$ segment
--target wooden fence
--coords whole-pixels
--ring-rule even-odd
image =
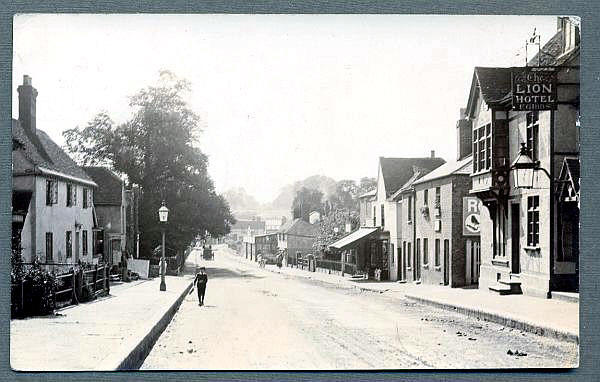
[[[55,276],[58,286],[52,292],[52,300],[55,308],[59,305],[63,306],[85,300],[92,299],[98,296],[109,292],[109,267],[106,265],[96,265],[91,268],[85,269],[77,269],[71,268],[68,272],[63,272]],[[12,310],[22,312],[26,309],[25,304],[26,299],[25,292],[27,286],[27,281],[23,280],[17,284],[11,284],[11,293],[16,294],[19,298],[11,299],[12,303],[19,305]],[[73,266],[73,264],[49,263],[40,263],[41,266],[47,270],[63,269],[67,266]],[[24,263],[25,268],[31,267],[32,263]]]
[[[316,267],[324,269],[331,271],[341,272],[343,267],[343,273],[353,275],[357,273],[357,268],[356,264],[350,263],[342,263],[341,261],[333,260],[320,259],[316,259]]]

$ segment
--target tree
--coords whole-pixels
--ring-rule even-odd
[[[351,232],[360,226],[359,209],[359,202],[358,197],[362,194],[375,188],[376,186],[376,180],[372,178],[363,177],[358,184],[352,180],[342,180],[337,183],[334,192],[327,199],[325,207],[325,215],[319,224],[319,231],[313,247],[317,251],[321,251],[326,250],[327,246],[344,236],[348,233],[347,228],[348,223]]]
[[[332,211],[321,219],[317,236],[313,244],[313,249],[316,251],[322,251],[326,250],[327,246],[338,240],[348,234],[346,229],[346,225],[349,224],[350,232],[358,228],[359,226],[359,216],[358,211],[341,208],[339,208]]]
[[[293,218],[300,218],[306,221],[309,221],[309,214],[314,211],[316,211],[323,214],[323,193],[319,190],[303,187],[299,190],[298,190],[292,203],[292,214]]]
[[[358,188],[354,180],[342,180],[336,183],[335,191],[326,199],[328,204],[327,209],[341,209],[354,210],[358,211]]]
[[[368,177],[365,177],[361,178],[359,183],[357,187],[358,187],[358,194],[359,196],[363,194],[372,190],[376,189],[377,185],[377,180],[374,178]]]
[[[168,223],[165,228],[169,246],[179,251],[186,247],[194,237],[207,231],[215,238],[228,233],[235,220],[225,199],[215,192],[213,183],[207,171],[208,158],[198,147],[199,132],[199,118],[189,107],[183,97],[189,90],[189,83],[166,71],[162,71],[157,85],[142,89],[130,99],[130,107],[134,110],[131,119],[117,126],[106,112],[101,112],[83,128],[76,127],[65,131],[66,150],[82,165],[103,165],[126,177],[129,183],[140,185],[143,191],[140,213],[140,254],[149,256],[153,248],[160,243],[161,229],[158,222],[157,211],[164,199],[170,211]]]

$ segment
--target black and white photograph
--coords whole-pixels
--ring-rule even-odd
[[[10,368],[25,372],[69,371],[356,370],[574,369],[579,367],[580,217],[580,71],[581,17],[569,15],[270,14],[19,13],[13,17],[12,74],[12,232],[10,264]]]

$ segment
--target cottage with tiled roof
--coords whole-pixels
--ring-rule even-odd
[[[310,223],[298,218],[296,218],[285,223],[278,232],[278,249],[283,252],[288,263],[294,260],[299,253],[302,256],[313,252],[313,245],[316,239],[319,229],[319,225]]]
[[[26,75],[18,88],[19,98],[19,119],[12,121],[13,146],[16,141],[17,149],[13,151],[13,243],[21,247],[24,261],[28,262],[36,258],[43,263],[73,264],[79,261],[94,262],[93,244],[94,240],[93,194],[97,184],[45,133],[36,127],[36,100],[38,93],[32,85],[31,78]]]

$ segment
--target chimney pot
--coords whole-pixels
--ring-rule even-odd
[[[30,76],[28,75],[24,75],[23,78],[23,85],[27,85],[31,86],[32,84],[32,80]]]
[[[431,158],[435,158],[435,150],[431,150]]]

